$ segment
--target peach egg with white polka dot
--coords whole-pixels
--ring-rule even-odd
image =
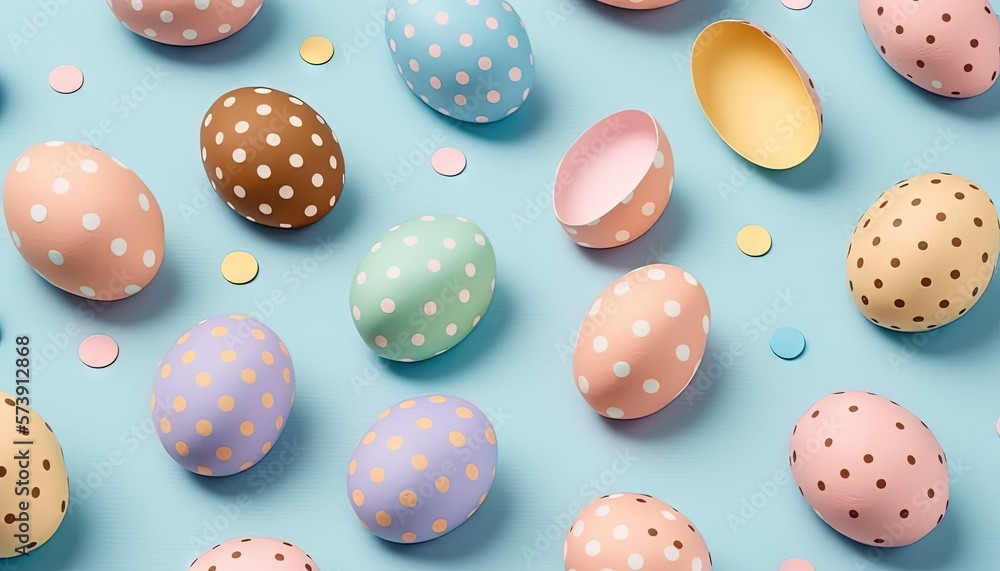
[[[618,279],[604,290],[591,305],[581,325],[573,360],[574,384],[586,400],[599,414],[612,419],[635,419],[655,413],[665,407],[681,393],[695,375],[704,356],[711,319],[709,300],[703,287],[693,275],[675,265],[656,264],[634,270]]]
[[[263,5],[263,0],[107,0],[108,5],[116,16],[127,29],[139,35],[157,42],[179,46],[193,46],[211,43],[227,38],[246,27],[257,15]]]
[[[712,559],[704,537],[687,517],[666,503],[649,495],[632,493],[614,493],[596,499],[581,510],[568,532],[564,545],[565,570],[570,571],[605,571],[609,570],[654,571],[712,571]]]
[[[255,537],[238,537],[225,541],[202,554],[191,565],[187,571],[321,571],[314,560],[301,548],[289,542],[273,538]]]
[[[19,253],[37,273],[50,283],[76,296],[103,301],[120,300],[136,294],[151,282],[161,265],[164,248],[164,223],[160,208],[152,193],[137,174],[116,159],[91,146],[81,143],[54,141],[31,147],[17,157],[6,175],[3,193],[3,209],[10,237]]]
[[[603,3],[609,5],[632,10],[646,10],[659,8],[671,5],[681,0],[597,0]]]
[[[674,160],[670,143],[660,124],[649,114],[635,109],[614,113],[588,129],[573,145],[562,160],[557,170],[554,188],[554,208],[557,219],[563,228],[578,245],[589,248],[611,248],[632,242],[648,231],[662,215],[672,194],[674,183]]]

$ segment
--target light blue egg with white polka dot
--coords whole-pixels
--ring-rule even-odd
[[[510,4],[503,0],[390,0],[386,17],[386,38],[397,69],[412,92],[430,107],[447,116],[468,122],[487,123],[500,120],[516,112],[528,98],[535,77],[534,60],[528,35],[523,22]]]

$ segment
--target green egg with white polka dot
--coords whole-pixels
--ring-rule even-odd
[[[380,357],[401,362],[422,361],[441,354],[455,346],[473,331],[489,308],[495,287],[496,257],[491,243],[482,229],[466,218],[445,214],[433,214],[411,219],[388,230],[370,249],[359,264],[352,281],[350,303],[355,324],[364,342]]]

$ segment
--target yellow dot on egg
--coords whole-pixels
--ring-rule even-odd
[[[488,428],[485,432],[485,436],[488,442],[492,445],[496,445],[496,437],[494,429]]]
[[[268,351],[263,351],[261,354],[261,358],[263,362],[267,365],[273,365],[275,361],[273,354]]]
[[[483,493],[480,498],[478,503],[479,503],[480,507],[483,504],[487,497],[488,493]]]
[[[374,441],[376,437],[376,433],[374,431],[370,431],[363,437],[363,441],[361,441],[365,444],[370,444]]]
[[[285,356],[290,356],[287,347],[284,342],[279,342],[279,347],[283,354],[287,355]]]
[[[355,489],[352,494],[352,498],[355,505],[361,507],[364,503],[365,497],[363,491],[359,489]]]
[[[427,469],[428,462],[425,456],[421,454],[416,454],[411,457],[411,464],[415,469],[423,471]]]
[[[288,368],[284,368],[282,373],[282,377],[284,381],[286,384],[290,384],[291,380],[291,372]]]
[[[224,412],[229,412],[233,410],[235,405],[235,402],[232,396],[224,395],[218,398],[218,407]]]
[[[457,416],[464,419],[469,419],[473,418],[473,412],[469,408],[465,407],[458,407],[456,411]]]
[[[411,508],[415,507],[417,503],[418,497],[413,491],[409,490],[405,490],[399,494],[399,501],[404,507]]]
[[[772,244],[772,240],[771,236],[767,230],[761,226],[757,225],[749,225],[742,228],[738,233],[736,238],[738,247],[744,254],[753,257],[757,257],[765,255],[771,248]]]
[[[266,454],[271,450],[272,446],[272,445],[271,441],[267,441],[262,447],[262,454]]]
[[[450,480],[444,476],[439,476],[435,481],[435,487],[439,492],[444,493],[448,492],[450,489]]]
[[[221,337],[226,336],[229,332],[228,328],[224,326],[216,326],[211,331],[211,335],[215,337]]]
[[[196,422],[196,431],[199,435],[204,436],[210,436],[213,431],[213,426],[211,422],[207,420],[203,419]]]
[[[330,40],[321,36],[313,36],[305,39],[300,45],[299,53],[301,58],[307,63],[314,65],[321,65],[330,61],[334,54],[334,46]]]
[[[404,401],[398,406],[402,409],[408,409],[412,407],[416,404],[414,400],[406,400],[408,401]]]
[[[260,329],[252,329],[251,334],[252,335],[254,339],[261,340],[265,339],[266,336],[264,331]]]
[[[179,396],[174,398],[172,403],[173,409],[177,412],[183,412],[186,408],[187,405],[186,400],[183,396]]]
[[[241,377],[244,382],[251,384],[256,381],[256,373],[253,369],[247,368],[241,372]]]
[[[465,471],[466,475],[470,480],[474,481],[478,480],[479,476],[479,471],[478,467],[474,464],[468,464]]]
[[[446,398],[444,396],[436,395],[437,396],[432,396],[428,398],[428,401],[432,403],[440,404],[446,402]]]
[[[349,475],[354,475],[356,471],[357,465],[357,461],[355,460],[351,460],[348,471]]]
[[[261,403],[265,408],[269,409],[273,407],[274,403],[274,399],[273,395],[269,392],[265,392],[261,398]]]
[[[182,362],[185,364],[189,364],[193,362],[196,358],[196,354],[194,350],[189,350],[184,353],[182,357]]]
[[[168,418],[163,417],[160,422],[160,426],[161,432],[165,433],[169,433],[171,429],[171,424]]]
[[[281,430],[284,423],[284,419],[282,415],[279,415],[275,423],[276,429]]]
[[[389,416],[392,410],[387,408],[381,412],[378,418],[380,420],[385,418]]]
[[[402,538],[404,542],[414,542],[416,539],[416,534],[412,532],[406,532],[402,534]]]
[[[154,411],[156,404],[156,397],[155,393],[152,393],[151,396],[150,407],[150,411]]]
[[[223,350],[220,356],[222,361],[227,363],[231,363],[235,361],[237,357],[235,350]]]
[[[247,320],[248,316],[241,314],[231,314],[228,316],[232,319],[237,320]]]
[[[189,453],[189,449],[187,445],[182,441],[178,441],[175,445],[175,449],[178,454],[183,457],[187,457]]]
[[[229,461],[232,457],[232,449],[226,446],[222,446],[216,449],[216,457],[221,461]]]
[[[207,476],[211,476],[213,472],[212,472],[211,468],[210,468],[206,466],[198,466],[197,469],[198,474],[199,474]]]
[[[247,420],[249,421],[243,421],[240,425],[240,433],[244,436],[248,437],[253,435],[255,430],[254,422]]]
[[[241,465],[239,469],[240,471],[244,471],[248,469],[253,466],[253,462],[249,461],[247,461]]]
[[[376,520],[379,525],[383,527],[388,527],[392,522],[391,517],[387,512],[383,511],[379,511],[376,515]]]
[[[171,365],[168,363],[164,365],[163,366],[160,373],[162,378],[166,378],[169,377],[171,370]]]
[[[403,444],[403,438],[399,436],[394,436],[389,438],[387,442],[387,446],[389,450],[396,450],[400,448]]]
[[[243,285],[251,282],[257,277],[259,270],[259,263],[253,255],[247,252],[236,251],[226,255],[221,264],[221,272],[224,278],[229,282],[235,285]]]
[[[206,387],[210,386],[212,381],[212,377],[210,373],[206,372],[201,372],[196,375],[195,379],[196,383],[201,387]]]
[[[424,417],[417,420],[417,427],[421,429],[430,429],[432,426],[432,419]]]
[[[453,431],[449,433],[449,440],[452,445],[459,448],[465,446],[466,442],[466,438],[461,432],[457,431]]]
[[[384,481],[385,475],[384,469],[380,467],[375,467],[370,470],[370,478],[373,483],[381,483]]]
[[[184,343],[188,340],[190,336],[190,332],[186,332],[180,337],[176,343],[178,345],[180,345]]]
[[[444,519],[436,519],[432,524],[432,530],[437,533],[442,533],[446,531],[447,527],[447,521]]]

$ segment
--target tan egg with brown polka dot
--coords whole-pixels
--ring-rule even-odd
[[[201,555],[191,565],[188,571],[321,571],[316,563],[304,550],[289,542],[271,538],[253,537],[241,537],[227,540]]]
[[[965,178],[947,173],[934,173],[922,175],[900,182],[882,194],[861,217],[851,239],[846,263],[848,284],[858,308],[873,323],[892,330],[910,332],[925,331],[943,326],[965,315],[982,297],[992,278],[1000,248],[1000,225],[994,203],[981,187]]]
[[[27,554],[50,540],[59,528],[68,509],[69,495],[69,483],[62,449],[51,428],[40,415],[15,396],[0,391],[3,433],[0,449],[0,538],[0,558],[8,558]]]
[[[250,221],[271,227],[298,228],[316,223],[332,210],[340,198],[345,181],[344,157],[338,138],[322,116],[299,98],[275,89],[246,87],[229,92],[218,98],[205,116],[201,128],[201,158],[213,189],[236,212]]]

